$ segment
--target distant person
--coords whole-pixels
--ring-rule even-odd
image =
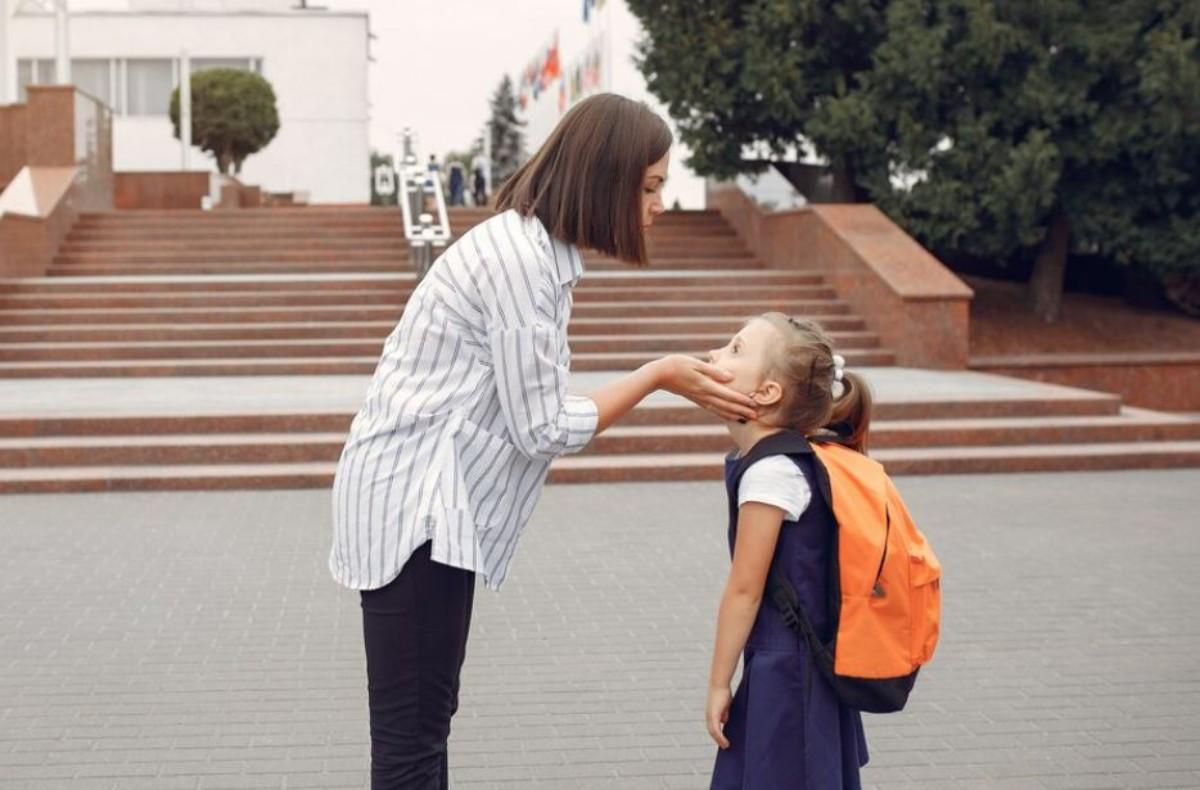
[[[430,154],[429,161],[427,167],[428,172],[433,173],[440,173],[441,169],[439,164],[436,159],[436,155]]]
[[[481,154],[477,154],[472,161],[473,191],[474,201],[477,206],[485,206],[488,198],[487,194],[486,171],[488,165],[487,161]]]
[[[461,163],[457,161],[451,161],[448,166],[448,178],[449,204],[452,206],[461,206],[465,205],[465,190],[466,182],[464,169]]]

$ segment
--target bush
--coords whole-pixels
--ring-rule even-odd
[[[192,143],[215,158],[220,172],[227,175],[240,172],[245,159],[265,147],[275,136],[279,128],[275,94],[269,82],[256,73],[233,69],[210,69],[191,76]],[[176,139],[180,138],[180,100],[178,87],[171,95],[170,115]]]

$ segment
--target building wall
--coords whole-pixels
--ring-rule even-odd
[[[560,18],[543,18],[529,23],[545,26],[547,44],[552,44],[557,36],[562,75],[534,99],[530,96],[522,116],[526,122],[527,144],[531,154],[543,142],[572,103],[570,89],[566,91],[566,102],[562,101],[563,80],[570,80],[575,64],[586,60],[591,50],[599,42],[603,65],[600,85],[578,98],[602,91],[614,92],[647,104],[668,122],[676,136],[676,142],[672,149],[668,184],[664,191],[664,202],[669,208],[677,199],[683,208],[696,209],[705,207],[705,181],[683,164],[689,153],[678,141],[678,132],[665,107],[647,89],[645,80],[634,62],[638,41],[643,37],[643,29],[623,0],[605,0],[600,7],[593,10],[585,23],[581,9],[582,3],[564,3]],[[516,64],[515,81],[520,88],[521,76],[532,62],[540,59],[542,52],[530,52],[526,62]]]
[[[70,32],[71,54],[74,59],[117,59],[119,64],[138,59],[174,59],[174,85],[178,85],[178,57],[185,50],[192,59],[249,59],[275,89],[281,130],[268,146],[245,161],[241,179],[270,191],[308,191],[313,202],[364,203],[369,200],[369,160],[367,87],[368,21],[366,14],[314,12],[292,13],[94,13],[72,14]],[[115,168],[119,171],[160,171],[181,169],[182,155],[165,108],[157,115],[130,115],[121,101],[121,87],[129,78],[119,67],[112,82],[116,86],[114,128]],[[12,39],[17,60],[54,58],[54,19],[46,15],[22,15],[15,18]],[[189,170],[216,169],[211,158],[194,148],[189,158]]]

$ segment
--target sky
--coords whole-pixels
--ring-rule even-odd
[[[334,10],[368,10],[372,34],[371,51],[374,62],[369,66],[370,140],[373,148],[392,153],[398,148],[397,135],[405,125],[414,129],[418,136],[417,149],[425,156],[466,148],[478,137],[488,114],[488,99],[506,72],[511,75],[537,53],[553,32],[553,23],[541,20],[560,18],[564,7],[575,10],[580,0],[309,0],[309,6],[324,6]],[[120,0],[68,0],[71,11],[127,6]]]

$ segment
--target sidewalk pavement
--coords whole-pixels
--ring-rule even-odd
[[[327,571],[328,491],[9,496],[0,505],[0,788],[365,788],[368,741],[357,596],[332,584]],[[1185,471],[903,478],[900,489],[945,564],[943,640],[904,713],[866,718],[872,761],[863,775],[868,788],[1200,788],[1200,602],[1197,474]],[[714,752],[701,723],[714,613],[727,568],[723,494],[719,483],[676,483],[547,487],[503,592],[479,591],[460,708],[451,742],[452,786],[464,790],[623,790],[704,788]]]
[[[0,417],[35,417],[81,415],[260,414],[325,412],[353,414],[361,407],[371,376],[323,375],[319,376],[289,376],[18,379],[0,381]],[[970,371],[943,371],[897,367],[861,368],[879,401],[982,400],[1001,399],[1112,398],[1102,393]],[[570,377],[570,391],[584,395],[622,374],[611,372],[575,372]],[[646,400],[651,403],[684,403],[683,398],[657,391]]]

